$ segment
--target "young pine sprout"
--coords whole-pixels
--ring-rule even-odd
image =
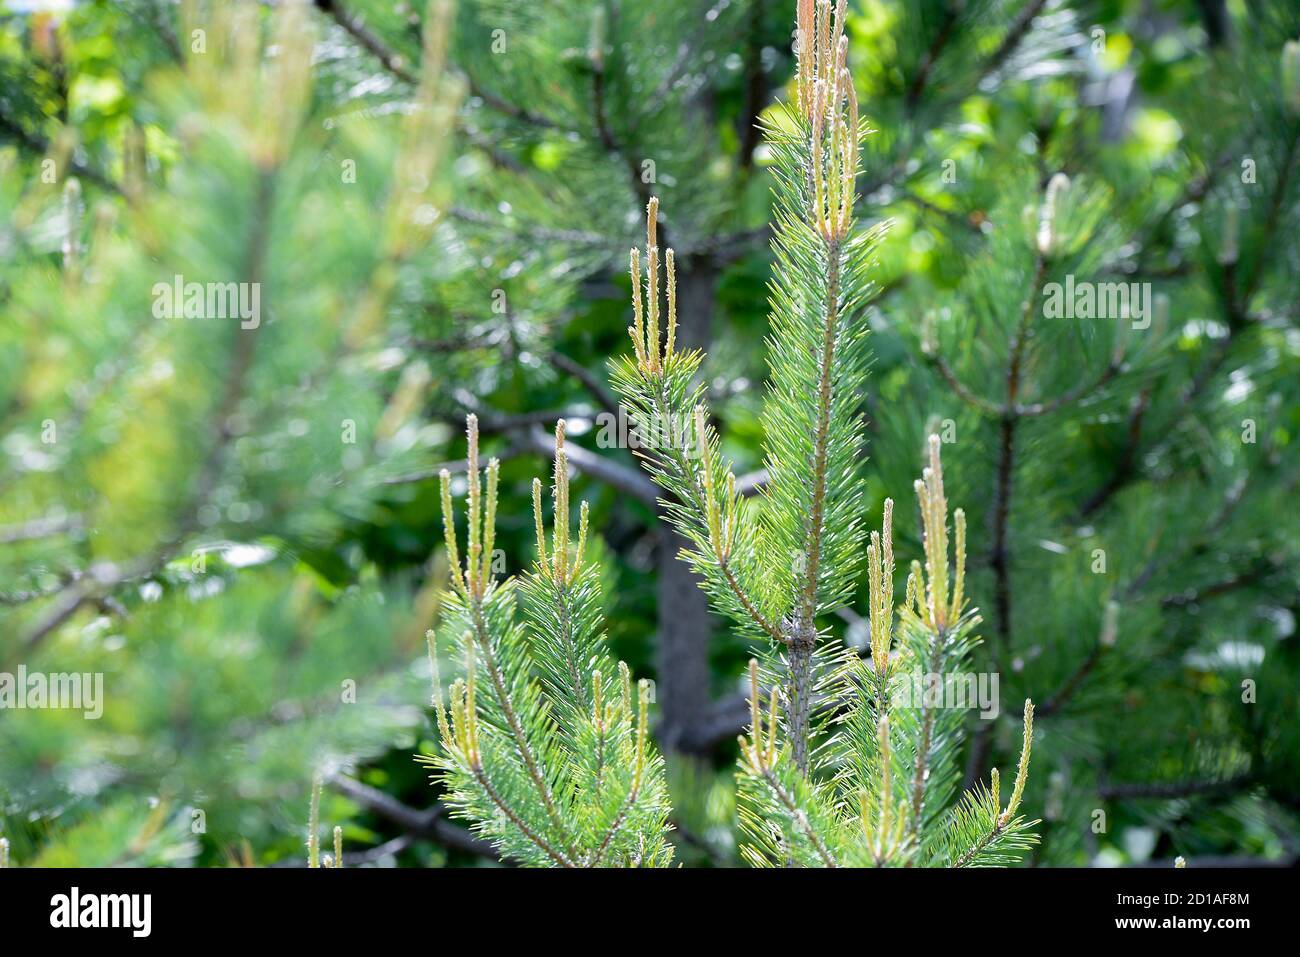
[[[313,779],[309,810],[308,833],[308,868],[339,868],[343,866],[342,843],[342,828],[338,826],[333,827],[333,854],[321,854],[319,835],[319,812],[322,787],[322,778],[317,774]]]
[[[769,386],[763,414],[766,480],[756,505],[739,496],[704,401],[700,352],[676,353],[675,262],[668,253],[666,335],[661,329],[658,199],[649,202],[645,256],[631,252],[633,355],[613,363],[612,381],[635,425],[691,421],[699,452],[641,439],[639,455],[664,494],[667,517],[693,546],[685,552],[711,601],[761,653],[750,669],[751,728],[740,740],[739,801],[746,860],[762,866],[962,866],[1006,863],[1034,840],[1019,812],[1028,772],[1033,707],[1027,702],[1022,752],[1011,801],[1002,808],[997,777],[952,806],[960,777],[957,760],[965,712],[916,690],[966,671],[979,618],[965,606],[966,518],[960,509],[949,517],[938,437],[929,438],[927,466],[916,484],[924,562],[912,561],[902,613],[895,627],[893,501],[885,500],[880,530],[867,534],[862,399],[870,358],[863,309],[872,294],[871,256],[883,229],[859,230],[853,216],[864,127],[848,63],[847,0],[797,0],[797,86],[781,120],[766,129],[774,179],[774,269],[770,285]],[[827,616],[849,606],[866,563],[870,654],[860,657],[830,642]]]
[[[870,534],[868,570],[871,641],[868,656],[848,660],[822,684],[827,709],[836,711],[837,728],[819,744],[820,763],[806,775],[794,760],[787,726],[779,723],[775,688],[764,721],[759,665],[751,661],[751,735],[741,738],[741,817],[752,841],[745,854],[758,864],[824,866],[970,866],[1006,863],[1033,842],[1029,824],[1018,814],[1028,776],[1034,706],[1025,702],[1022,749],[1012,792],[1005,808],[1001,805],[999,772],[994,769],[990,788],[973,790],[955,807],[947,807],[944,797],[956,787],[958,771],[950,742],[962,732],[962,713],[928,693],[929,681],[964,671],[978,617],[964,610],[965,528],[960,509],[955,514],[955,555],[950,556],[947,506],[937,437],[931,437],[929,463],[916,487],[923,532],[924,563],[915,561],[899,626],[900,644],[895,648],[892,591],[892,502],[886,501],[881,531]]]
[[[576,541],[571,536],[569,479],[563,420],[556,428],[550,536],[545,532],[541,481],[532,484],[537,554],[527,575],[498,579],[493,559],[499,468],[495,458],[487,466],[486,492],[481,481],[477,419],[468,417],[467,536],[463,562],[455,526],[450,474],[441,475],[445,542],[452,569],[440,635],[428,635],[440,753],[417,758],[431,768],[454,814],[464,819],[505,858],[527,865],[573,867],[666,865],[671,861],[663,764],[649,737],[650,683],[641,680],[634,689],[629,668],[611,660],[605,646],[598,564],[588,552],[588,506],[582,502]],[[437,647],[448,647],[464,669],[443,695],[437,657]]]
[[[313,780],[309,811],[308,834],[307,846],[308,850],[308,868],[319,868],[319,809],[321,790],[321,781],[318,775]]]

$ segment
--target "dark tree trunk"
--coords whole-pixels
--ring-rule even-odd
[[[1225,45],[1231,41],[1231,26],[1224,0],[1197,0],[1197,5],[1210,47],[1215,48]]]
[[[665,750],[692,751],[693,740],[708,718],[710,705],[709,640],[712,624],[706,597],[689,565],[678,557],[678,552],[687,543],[664,522],[659,531],[658,588],[659,602],[657,668],[657,700],[662,716],[658,737]]]
[[[657,701],[662,715],[658,735],[664,749],[683,752],[699,751],[705,745],[699,740],[711,712],[709,640],[715,621],[696,575],[678,553],[689,544],[664,522],[660,526],[658,549],[658,604]],[[697,261],[687,264],[678,274],[678,348],[682,351],[709,346],[717,274],[711,265]]]

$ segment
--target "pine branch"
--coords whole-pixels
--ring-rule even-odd
[[[468,535],[464,563],[452,516],[450,473],[442,473],[442,502],[452,593],[444,603],[446,632],[466,661],[466,675],[452,683],[449,707],[444,707],[433,636],[430,640],[435,712],[443,754],[421,760],[435,768],[448,788],[448,804],[494,842],[502,854],[526,863],[576,867],[668,862],[667,813],[661,761],[648,745],[648,685],[639,686],[639,713],[633,714],[630,672],[620,663],[622,702],[606,703],[601,689],[615,684],[615,671],[604,654],[597,571],[586,555],[589,511],[583,502],[576,539],[570,534],[569,455],[561,420],[554,440],[553,533],[549,544],[543,524],[540,480],[532,486],[538,557],[523,581],[496,582],[493,557],[499,462],[489,462],[485,493],[479,475],[479,434],[476,417],[468,416]],[[487,674],[486,695],[477,695],[479,668]],[[522,596],[524,626],[516,624],[516,594]]]
[[[910,114],[914,112],[928,81],[932,69],[953,35],[959,19],[959,12],[963,4],[950,1],[944,8],[940,25],[919,66],[916,74],[906,93],[904,100],[905,109]]]
[[[427,839],[453,850],[495,860],[498,856],[490,844],[449,823],[446,819],[448,809],[445,805],[436,804],[430,809],[422,811],[412,808],[380,790],[341,774],[329,776],[327,783],[364,809],[402,828],[409,838]],[[379,853],[380,849],[376,849],[376,858],[395,852],[398,847]]]
[[[733,563],[738,541],[750,533],[737,493],[734,472],[717,458],[715,437],[709,431],[701,387],[694,382],[701,357],[698,353],[678,354],[675,347],[677,329],[675,259],[673,250],[667,250],[665,289],[668,304],[662,336],[659,326],[660,313],[658,201],[653,197],[647,206],[646,299],[642,308],[640,254],[634,249],[629,260],[633,284],[634,325],[630,329],[636,358],[614,366],[614,386],[629,405],[634,423],[643,434],[639,453],[656,483],[671,495],[667,502],[667,517],[698,549],[691,561],[735,604],[727,613],[776,641],[783,641],[783,631],[761,607]],[[654,433],[665,428],[669,434],[661,437]],[[694,441],[689,455],[684,443]]]
[[[928,706],[923,698],[920,735],[916,751],[914,770],[911,787],[909,831],[914,839],[919,838],[922,828],[922,816],[925,805],[926,788],[929,782],[929,766],[935,717],[934,709]],[[930,656],[927,662],[927,674],[941,673],[941,651],[946,635],[942,632],[936,632],[930,636]]]
[[[980,69],[979,74],[981,80],[997,72],[1006,61],[1014,54],[1029,32],[1033,21],[1042,11],[1048,0],[1032,0],[1025,5],[1012,23],[997,49],[989,57]]]
[[[608,392],[600,378],[572,359],[558,351],[552,350],[546,354],[546,359],[555,369],[576,379],[606,412],[617,418],[619,414],[618,403]]]
[[[553,861],[561,867],[570,868],[576,865],[563,853],[551,845],[544,837],[532,830],[506,802],[492,785],[485,774],[481,765],[471,763],[471,769],[475,778],[491,801],[525,837],[538,847]]]
[[[338,0],[314,0],[315,7],[328,16],[364,48],[376,58],[385,69],[404,83],[413,86],[418,85],[418,77],[407,68],[405,60],[367,27],[361,19],[352,13]]]
[[[1235,284],[1237,259],[1235,253],[1224,263],[1226,294],[1223,302],[1227,332],[1215,349],[1213,355],[1200,366],[1190,382],[1180,395],[1175,414],[1164,430],[1164,436],[1172,435],[1180,422],[1196,408],[1197,401],[1230,356],[1242,333],[1249,325],[1248,315],[1249,305],[1264,271],[1262,262],[1256,262],[1244,288],[1239,293]],[[1142,450],[1142,426],[1150,401],[1150,391],[1145,389],[1139,395],[1131,412],[1125,445],[1115,469],[1110,476],[1081,506],[1080,517],[1086,519],[1098,511],[1137,476],[1136,464]],[[1281,209],[1300,148],[1300,132],[1293,131],[1289,137],[1278,179],[1270,196],[1261,249],[1272,250],[1271,240],[1280,222]],[[1196,182],[1169,207],[1161,222],[1188,202],[1204,196],[1217,172],[1234,157],[1220,155],[1202,179]]]
[[[785,789],[770,769],[765,769],[762,776],[769,788],[789,814],[796,825],[805,835],[815,849],[818,856],[824,865],[830,869],[838,866],[833,856],[794,799]]]
[[[1032,744],[1034,708],[1033,703],[1026,699],[1024,709],[1022,746],[1012,793],[1005,810],[1000,809],[998,772],[993,770],[991,791],[985,793],[995,814],[992,825],[987,832],[971,845],[952,865],[956,869],[974,864],[983,855],[996,851],[1003,842],[1020,843],[1022,830],[1027,827],[1017,815],[1026,783]],[[969,798],[972,807],[981,804],[980,795],[973,795]]]
[[[832,370],[835,357],[836,334],[839,317],[840,256],[838,242],[827,242],[826,257],[829,267],[826,283],[826,302],[822,333],[820,370],[817,388],[816,422],[813,441],[813,456],[811,510],[807,536],[807,571],[803,592],[803,619],[801,623],[801,636],[810,646],[813,641],[813,619],[816,614],[818,575],[821,559],[821,544],[826,493],[827,446],[831,412]]]
[[[1200,780],[1165,782],[1137,782],[1105,784],[1098,788],[1098,795],[1106,800],[1156,799],[1167,800],[1197,796],[1218,796],[1235,793],[1253,786],[1255,782],[1252,776],[1245,774],[1218,780]]]
[[[567,828],[557,809],[548,783],[541,773],[536,757],[525,733],[518,712],[506,687],[504,676],[492,652],[491,641],[485,622],[480,598],[471,605],[474,634],[485,662],[497,701],[504,715],[519,756],[523,762],[556,832],[565,836]],[[490,790],[480,768],[475,772],[493,800],[503,811],[507,810],[501,799]],[[557,857],[556,853],[547,846],[546,851],[553,857]]]
[[[1087,519],[1106,505],[1114,495],[1124,487],[1134,475],[1139,449],[1141,445],[1144,421],[1150,407],[1151,388],[1142,388],[1134,399],[1129,414],[1125,440],[1111,474],[1100,487],[1085,500],[1079,511],[1079,519]]]
[[[870,298],[865,274],[876,233],[856,234],[853,220],[860,127],[846,61],[845,0],[799,0],[796,44],[800,77],[786,123],[768,129],[776,174],[776,266],[772,283],[771,383],[764,411],[766,481],[761,525],[750,527],[732,470],[720,459],[696,377],[702,356],[676,354],[673,252],[667,251],[667,336],[661,329],[657,200],[648,203],[644,297],[640,253],[632,250],[634,357],[613,365],[615,388],[640,422],[693,418],[699,455],[688,455],[683,443],[647,444],[640,454],[656,483],[674,497],[668,516],[697,547],[688,557],[706,577],[706,591],[740,625],[772,640],[761,683],[759,662],[750,662],[750,737],[741,736],[741,823],[754,842],[741,852],[755,864],[876,865],[916,862],[1001,863],[1033,841],[1026,823],[1015,815],[1027,776],[1031,705],[1026,702],[1026,738],[1015,791],[1005,819],[954,811],[964,826],[953,833],[929,834],[935,804],[953,787],[952,744],[960,723],[923,700],[919,713],[904,708],[898,737],[906,746],[896,779],[890,726],[896,670],[906,663],[936,674],[959,668],[975,642],[971,632],[977,618],[965,608],[965,513],[955,512],[956,559],[949,565],[948,513],[937,436],[930,436],[930,465],[916,485],[924,525],[925,569],[914,563],[904,620],[910,646],[898,656],[891,654],[893,605],[892,501],[886,501],[881,533],[863,534],[860,515],[865,509],[857,474],[863,428],[857,409],[867,364],[862,330],[848,318]],[[818,615],[847,606],[864,556],[868,567],[872,665],[819,648]],[[1031,292],[1009,360],[1009,414],[1036,411],[1016,404],[1021,358],[1034,300]],[[823,695],[829,706],[813,728],[814,694]],[[764,728],[760,685],[770,690]],[[782,568],[785,553],[800,556],[796,568]],[[1046,256],[1042,254],[1034,280],[1041,284]],[[938,852],[970,838],[947,858]],[[731,561],[749,559],[734,575]]]
[[[50,153],[51,145],[46,139],[37,134],[27,131],[17,120],[0,113],[0,133],[7,134],[26,150],[40,156],[46,156]],[[101,170],[73,157],[68,160],[68,169],[79,178],[93,183],[111,193],[127,199],[127,194],[123,187]]]

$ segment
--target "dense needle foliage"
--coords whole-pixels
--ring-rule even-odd
[[[356,865],[581,864],[1113,864],[1296,859],[1300,789],[1297,476],[1300,159],[1300,13],[1295,4],[1121,0],[660,0],[419,0],[0,0],[0,864],[303,864],[302,811],[312,806],[312,859]],[[556,456],[555,423],[565,435],[548,523],[535,520],[532,481]],[[990,693],[990,708],[917,695],[932,674]],[[442,489],[458,500],[478,487],[478,518],[454,515]],[[470,466],[469,414],[493,478]],[[494,535],[487,543],[487,482],[496,490]]]

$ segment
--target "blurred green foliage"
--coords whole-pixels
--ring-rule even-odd
[[[347,774],[420,811],[438,805],[410,751],[432,749],[422,642],[443,585],[434,466],[463,457],[463,413],[477,410],[503,463],[498,542],[510,573],[525,570],[533,548],[527,484],[547,467],[530,433],[565,415],[574,441],[632,472],[629,452],[594,448],[608,357],[626,351],[627,259],[649,194],[662,197],[666,232],[695,288],[710,403],[738,472],[760,467],[770,179],[754,126],[789,89],[791,4],[769,0],[561,3],[460,0],[441,69],[436,21],[421,4],[356,0],[296,4],[0,1],[0,670],[104,672],[105,716],[93,722],[72,711],[0,711],[0,825],[16,864],[299,863],[312,774]],[[1184,856],[1294,856],[1300,788],[1296,479],[1298,129],[1295,72],[1283,70],[1284,44],[1300,35],[1295,4],[1113,0],[853,0],[849,34],[860,103],[872,124],[858,210],[893,223],[878,260],[867,396],[870,497],[906,500],[929,430],[944,434],[950,500],[971,514],[971,600],[984,611],[985,668],[1000,672],[1004,702],[1033,696],[1041,708],[1027,809],[1046,819],[1036,864],[1127,863]],[[949,378],[995,407],[1006,401],[1007,359],[1033,279],[1040,193],[1057,171],[1072,180],[1057,231],[1068,245],[1052,276],[1150,283],[1160,301],[1150,329],[1036,317],[1024,342],[1019,404],[1071,402],[1015,423],[1004,519],[998,518],[1005,417],[957,395]],[[659,521],[650,505],[580,468],[574,483],[611,558],[607,615],[612,654],[657,681],[655,649],[669,614],[656,590]],[[718,746],[667,756],[681,861],[733,864],[735,725]],[[327,787],[322,821],[344,823],[349,860],[397,838],[380,862],[479,863],[482,857],[429,822],[417,833],[357,794]],[[177,275],[200,282],[262,282],[262,321],[156,319],[154,286]],[[714,621],[706,641],[714,715],[726,715],[752,648]],[[1019,742],[1013,707],[975,733],[972,766],[1011,762]],[[899,510],[899,554],[919,553],[914,517]],[[1109,601],[1120,605],[1115,645],[1101,643]],[[861,626],[846,619],[834,627],[852,645]],[[1001,526],[1007,561],[993,560]]]

